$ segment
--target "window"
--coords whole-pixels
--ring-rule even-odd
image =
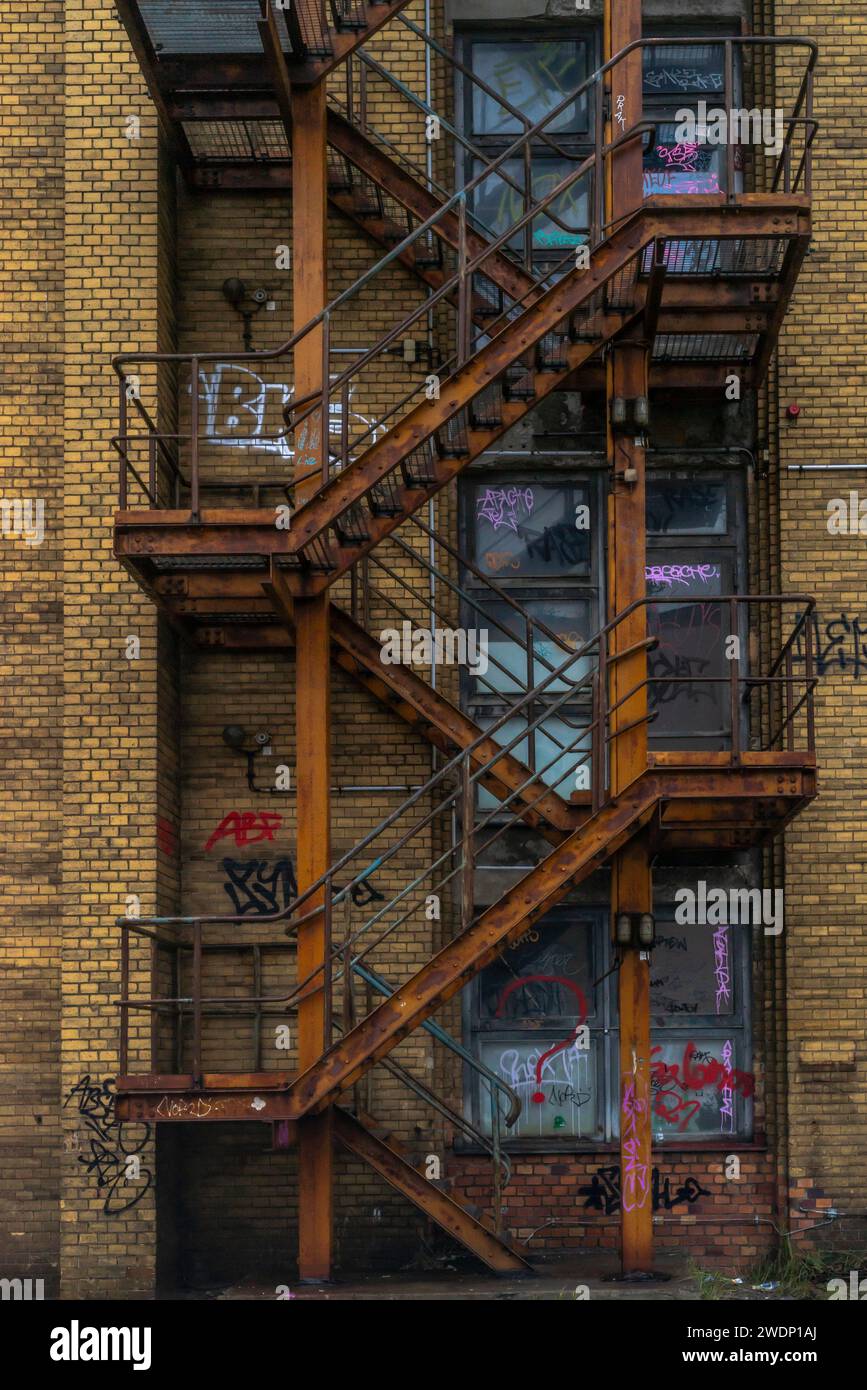
[[[729,925],[684,926],[676,923],[673,914],[657,913],[657,943],[653,951],[651,973],[651,1011],[652,1019],[651,1080],[654,1143],[677,1142],[685,1138],[719,1138],[725,1135],[747,1136],[751,1133],[753,1084],[748,1039],[749,927]]]
[[[595,486],[584,480],[516,471],[462,482],[463,552],[478,572],[464,568],[464,624],[487,628],[489,665],[484,675],[463,674],[462,705],[482,728],[496,723],[523,696],[542,684],[544,688],[493,735],[503,744],[519,739],[511,751],[564,796],[590,790],[591,774],[587,728],[590,719],[591,689],[582,683],[596,665],[590,653],[568,665],[569,653],[585,645],[599,627],[598,591],[591,575],[599,575],[601,558]],[[491,793],[479,788],[479,808],[488,811],[498,804]],[[562,700],[571,683],[577,687],[569,700]]]
[[[586,484],[541,482],[537,478],[515,477],[475,483],[470,488],[471,516],[468,532],[470,556],[484,573],[500,579],[588,577],[590,568],[590,529],[577,527],[578,508],[589,505],[589,490]]]
[[[694,44],[662,44],[643,51],[643,102],[645,119],[655,122],[655,137],[644,154],[644,196],[663,194],[705,194],[725,191],[726,177],[725,148],[698,140],[686,142],[676,136],[682,110],[698,113],[698,101],[704,100],[710,110],[725,104],[724,46],[710,40]],[[741,157],[735,150],[736,192],[742,189]]]
[[[516,1126],[504,1136],[509,1147],[522,1151],[584,1147],[616,1141],[619,1133],[617,982],[609,936],[608,910],[560,906],[502,952],[465,992],[465,1018],[473,1054],[517,1093],[522,1107]],[[739,926],[685,926],[677,923],[671,907],[657,911],[657,941],[651,961],[651,1077],[653,1144],[682,1145],[751,1138],[753,1115],[749,997],[750,928]],[[482,1133],[491,1133],[488,1087],[477,1079],[467,1092],[470,1117]],[[586,1038],[577,1032],[586,1024]]]
[[[472,213],[491,231],[499,236],[520,218],[532,200],[539,203],[573,172],[591,150],[591,104],[583,94],[571,102],[565,100],[585,82],[593,67],[594,45],[591,37],[576,39],[572,34],[538,34],[522,38],[467,34],[463,39],[462,60],[479,81],[464,80],[462,114],[465,134],[482,159],[467,158],[463,172],[465,181],[484,172],[485,165],[505,154],[530,124],[535,125],[563,105],[533,141],[529,185],[523,157],[505,160],[496,173],[482,180],[474,194]],[[588,237],[590,178],[576,178],[546,209],[517,232],[509,244],[537,264],[561,261],[564,247],[582,244]]]
[[[474,84],[470,95],[472,132],[479,137],[500,137],[521,134],[524,128],[522,122],[495,98],[500,97],[533,124],[538,123],[584,81],[588,74],[587,44],[557,38],[508,40],[473,38],[468,43],[470,60],[468,65],[489,90]],[[549,134],[575,134],[587,132],[587,102],[580,100],[568,106],[545,127]]]
[[[598,915],[579,914],[573,909],[559,908],[500,955],[474,982],[473,1052],[479,1059],[517,1092],[522,1104],[521,1115],[508,1138],[525,1146],[541,1140],[598,1142],[606,1133],[605,1078],[607,1063],[602,990],[592,982],[601,974],[599,952],[605,946],[598,928]],[[488,1089],[482,1085],[474,1094],[475,1123],[490,1134],[491,1118],[482,1099]],[[575,1039],[576,1028],[587,1023],[590,1047],[581,1047]]]
[[[650,742],[675,750],[699,746],[721,750],[729,746],[731,735],[731,704],[729,687],[723,682],[731,670],[726,655],[726,638],[730,635],[731,617],[728,606],[714,601],[715,597],[740,593],[743,573],[742,482],[739,474],[691,473],[650,475],[647,486],[647,595],[657,601],[648,608],[648,628],[659,644],[649,655],[650,707],[655,717],[649,729]],[[747,650],[745,614],[737,614],[743,652]]]

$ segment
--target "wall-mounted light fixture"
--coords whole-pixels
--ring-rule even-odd
[[[620,946],[636,947],[642,950],[649,950],[655,943],[655,919],[651,913],[629,913],[623,912],[616,915],[614,926],[615,943]]]
[[[611,420],[612,428],[615,432],[639,434],[646,430],[649,424],[650,415],[648,398],[644,395],[631,398],[616,396],[611,400]]]
[[[235,724],[224,726],[222,733],[223,741],[229,748],[247,759],[247,784],[250,791],[259,794],[282,795],[289,794],[291,788],[258,786],[255,781],[254,759],[258,753],[267,756],[271,754],[271,736],[268,731],[262,730],[255,732],[251,739],[245,727]]]
[[[241,317],[243,321],[243,340],[245,351],[252,351],[252,319],[264,306],[274,307],[268,289],[264,287],[257,287],[249,293],[243,280],[237,277],[229,277],[223,283],[222,288],[223,296]]]

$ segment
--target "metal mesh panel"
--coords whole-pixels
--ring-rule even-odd
[[[154,569],[167,571],[176,570],[237,570],[263,569],[264,565],[261,556],[247,555],[239,555],[229,556],[192,554],[194,555],[153,555],[149,557]]]
[[[256,23],[261,17],[260,0],[139,0],[139,11],[157,55],[204,54],[246,54],[263,52]],[[282,13],[274,9],[277,26],[287,53],[291,48]]]
[[[748,275],[779,275],[787,243],[787,238],[769,237],[745,238],[707,238],[673,239],[666,242],[664,259],[668,275]],[[647,274],[651,269],[653,250],[652,245],[645,248],[642,264],[642,273]]]
[[[286,161],[291,157],[285,130],[280,122],[264,121],[210,121],[206,122],[183,122],[183,129],[188,141],[195,160],[225,161]]]
[[[326,18],[326,5],[329,0],[293,0],[293,6],[296,13],[298,25],[302,38],[309,52],[316,56],[324,56],[332,52],[328,28],[328,22]]]
[[[653,354],[654,360],[676,362],[741,362],[751,360],[756,353],[758,342],[757,334],[697,333],[660,335],[656,337]]]

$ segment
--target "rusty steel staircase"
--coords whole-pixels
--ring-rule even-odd
[[[815,795],[811,647],[801,677],[792,654],[813,608],[808,596],[714,596],[735,631],[783,632],[780,654],[758,675],[736,657],[716,680],[728,691],[728,747],[712,753],[655,749],[634,779],[612,791],[610,769],[637,693],[645,703],[636,724],[652,723],[653,675],[623,695],[618,662],[653,650],[648,599],[631,604],[596,633],[545,665],[489,727],[478,727],[449,695],[405,665],[384,666],[375,630],[344,597],[358,566],[386,567],[385,546],[399,545],[420,509],[555,390],[598,383],[606,353],[629,337],[649,352],[651,387],[716,382],[733,369],[754,386],[766,369],[809,238],[812,57],[787,119],[785,144],[764,190],[715,194],[650,197],[615,221],[606,216],[605,185],[614,157],[654,136],[641,118],[617,135],[605,130],[604,105],[615,67],[651,40],[629,45],[452,194],[357,117],[355,99],[328,100],[329,198],[387,254],[280,347],[253,353],[129,353],[117,358],[119,505],[114,552],[175,625],[201,643],[240,651],[293,645],[296,604],[332,589],[328,617],[332,662],[440,750],[446,763],[281,912],[254,921],[266,941],[316,923],[324,932],[325,960],[276,994],[212,994],[203,982],[203,962],[244,919],[219,915],[123,920],[119,1119],[259,1120],[291,1142],[293,1125],[331,1109],[336,1139],[498,1273],[528,1268],[499,1230],[499,1118],[492,1122],[493,1220],[478,1218],[421,1175],[407,1156],[348,1096],[377,1063],[400,1075],[392,1050],[418,1028],[434,1032],[436,1012],[575,887],[639,837],[659,850],[764,846]],[[118,0],[169,138],[191,184],[288,187],[292,85],[314,85],[353,53],[358,74],[383,71],[359,46],[403,6],[333,0],[332,6],[244,7],[241,30],[219,30],[208,55],[196,51],[189,34],[161,0]],[[201,372],[217,365],[291,382],[312,349],[321,356],[320,386],[302,397],[286,389],[271,443],[280,458],[319,465],[318,490],[295,497],[284,463],[228,478],[208,452],[216,437],[202,421]],[[314,997],[323,1001],[321,1052],[302,1069],[272,1069],[244,1072],[205,1065],[208,1018],[242,1008],[290,1014]],[[595,146],[542,198],[525,186],[522,215],[497,234],[479,224],[474,207],[480,186],[517,157],[526,165],[562,109],[582,95],[595,110]],[[431,895],[445,900],[458,927],[439,949],[358,1018],[352,981],[375,980],[376,951],[401,942],[410,960],[412,922]],[[537,831],[539,859],[479,913],[472,894],[478,858],[516,826]],[[417,302],[347,366],[336,356],[369,296],[390,303],[398,269],[411,270]],[[200,123],[242,130],[263,183],[248,182],[193,134]],[[566,734],[545,768],[516,755],[524,737],[562,711]],[[528,251],[540,219],[559,226],[567,253],[540,266]],[[557,201],[580,184],[587,187],[587,227],[563,226]],[[384,889],[356,924],[347,905],[374,872]],[[643,637],[624,646],[622,623],[644,618]],[[447,1114],[422,1084],[405,1072],[403,1083]],[[161,951],[175,962],[168,985],[154,967]],[[134,983],[149,966],[137,948],[150,953],[151,986],[144,996]],[[150,1035],[133,1024],[139,1010],[151,1016]],[[733,48],[764,41],[727,39],[729,77]],[[181,960],[192,962],[192,981],[181,988]]]
[[[407,0],[384,0],[380,3],[368,3],[364,0],[291,0],[268,0],[212,5],[209,0],[188,0],[180,7],[172,0],[115,0],[115,5],[144,72],[158,74],[159,106],[165,106],[165,94],[187,90],[250,101],[273,98],[273,75],[268,62],[268,43],[278,45],[292,82],[298,86],[311,86],[320,82],[407,4]]]
[[[787,143],[769,194],[652,196],[612,227],[605,224],[602,197],[605,171],[615,151],[646,136],[642,120],[607,145],[597,134],[597,148],[493,241],[473,231],[469,210],[479,185],[538,138],[559,112],[559,105],[447,201],[437,200],[432,214],[284,346],[252,354],[126,354],[114,362],[120,378],[120,430],[115,442],[120,458],[121,507],[116,526],[117,553],[146,584],[155,570],[186,555],[219,554],[222,569],[274,560],[294,593],[312,595],[335,581],[551,392],[576,383],[580,371],[629,330],[652,346],[651,373],[674,368],[683,385],[694,384],[696,371],[708,370],[715,381],[735,367],[746,386],[762,378],[809,238],[808,160],[797,165]],[[333,375],[320,395],[293,399],[286,405],[284,435],[293,435],[296,453],[304,455],[308,435],[329,421],[329,443],[319,491],[297,510],[289,530],[274,530],[272,510],[203,505],[202,439],[194,389],[188,429],[161,431],[129,379],[169,369],[192,386],[205,366],[228,355],[244,371],[253,362],[260,373],[280,364],[291,377],[294,355],[315,340],[327,362],[340,325],[401,259],[428,245],[432,234],[457,249],[438,288],[349,366]],[[583,179],[592,186],[590,225],[559,264],[538,273],[510,261],[510,246]],[[421,382],[383,399],[384,370],[405,341],[412,345],[433,310],[452,312],[453,345]],[[375,425],[331,435],[332,406],[339,403],[345,421],[352,393],[375,400]],[[130,486],[145,497],[146,508],[128,508]],[[600,91],[602,70],[579,89]],[[492,312],[479,315],[479,297]]]
[[[325,915],[329,940],[327,961],[284,994],[254,1001],[287,1008],[323,988],[330,1000],[337,981],[347,982],[381,944],[409,922],[430,893],[459,893],[461,930],[359,1022],[344,1001],[345,1027],[336,1043],[327,1034],[320,1059],[299,1076],[273,1072],[225,1079],[218,1085],[202,1071],[202,1006],[237,1005],[239,996],[210,998],[200,994],[142,998],[129,995],[129,935],[171,928],[193,933],[192,940],[164,939],[163,946],[201,956],[205,933],[244,918],[144,918],[123,922],[122,1068],[130,1057],[129,1019],[131,1011],[194,1008],[193,1064],[188,1074],[127,1073],[117,1082],[120,1095],[150,1096],[167,1091],[222,1095],[257,1088],[269,1094],[260,1119],[295,1119],[325,1107],[429,1017],[579,882],[605,863],[638,832],[650,833],[655,849],[706,847],[709,823],[716,849],[766,844],[815,794],[815,756],[813,748],[813,674],[809,657],[803,676],[794,673],[793,649],[810,618],[813,603],[805,596],[727,597],[721,601],[755,615],[792,611],[792,623],[779,654],[762,675],[742,672],[736,658],[725,675],[707,678],[732,692],[730,748],[720,754],[651,753],[644,771],[617,796],[608,790],[606,769],[612,742],[621,736],[617,711],[636,695],[633,689],[615,701],[610,694],[614,666],[637,649],[617,649],[618,630],[635,612],[661,600],[644,600],[622,614],[557,666],[479,739],[490,739],[543,693],[557,690],[537,724],[574,700],[577,689],[590,687],[594,715],[572,741],[572,771],[589,768],[590,810],[580,824],[478,916],[474,911],[468,879],[479,856],[520,820],[525,807],[513,810],[517,792],[485,815],[476,810],[476,791],[494,762],[523,736],[504,741],[484,764],[476,746],[462,751],[363,838],[284,911],[257,919],[257,929],[284,922],[291,937],[305,921]],[[394,878],[392,897],[374,903],[367,918],[337,941],[335,923],[354,886],[363,884],[372,872]],[[583,658],[593,659],[592,670],[573,681],[567,673]],[[444,848],[431,854],[433,825],[448,836]],[[154,1109],[139,1105],[125,1112],[138,1119],[155,1115]],[[743,715],[753,731],[746,749]],[[310,901],[324,894],[324,905],[311,907]],[[648,636],[638,646],[650,649],[655,641]],[[412,813],[419,818],[398,833]]]

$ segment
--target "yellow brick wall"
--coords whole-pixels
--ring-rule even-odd
[[[777,33],[807,35],[819,41],[821,53],[817,81],[817,114],[821,124],[814,163],[814,237],[781,338],[772,428],[779,463],[781,580],[785,588],[814,594],[819,614],[817,645],[826,658],[818,699],[817,745],[821,796],[786,834],[786,986],[790,1177],[796,1201],[817,1190],[839,1208],[863,1207],[867,1178],[867,1021],[863,1005],[867,976],[863,929],[867,898],[863,792],[867,695],[864,637],[867,570],[864,536],[831,536],[827,529],[827,502],[855,490],[867,499],[867,367],[864,356],[864,299],[867,148],[864,138],[864,93],[867,86],[867,5],[861,0],[838,4],[776,0]],[[857,472],[801,473],[788,471],[791,464],[860,463]],[[802,409],[796,425],[785,419],[786,406],[796,401]]]
[[[38,528],[37,501],[44,506],[44,539],[5,533],[0,541],[2,565],[2,737],[4,770],[0,790],[5,839],[0,894],[2,921],[0,1025],[4,1042],[0,1054],[0,1269],[5,1277],[45,1277],[48,1289],[56,1288],[59,1233],[58,1202],[63,1155],[58,1090],[60,1015],[60,895],[62,658],[63,392],[63,210],[62,5],[52,1],[38,9],[20,0],[4,6],[0,78],[0,208],[0,267],[5,285],[0,313],[4,349],[0,394],[1,496],[4,503],[29,502]]]
[[[152,1288],[155,1253],[153,1145],[143,1144],[139,1178],[125,1176],[123,1152],[144,1139],[134,1126],[119,1133],[102,1085],[117,1074],[118,916],[125,912],[127,894],[139,896],[143,914],[157,910],[160,858],[171,860],[171,804],[158,805],[157,624],[153,607],[112,559],[112,516],[117,499],[116,460],[110,441],[118,426],[109,357],[121,349],[160,347],[159,243],[157,134],[153,109],[111,0],[75,0],[65,6],[64,390],[62,447],[54,461],[62,482],[64,518],[64,705],[62,781],[63,826],[62,1057],[59,1084],[65,1132],[70,1151],[63,1155],[61,1209],[61,1288],[65,1294],[109,1295]],[[109,1150],[101,1172],[92,1165],[94,1140]],[[127,660],[126,642],[131,635],[140,639],[140,658]],[[171,893],[172,869],[162,865],[162,894]],[[162,852],[157,847],[157,819],[164,818]],[[93,1089],[73,1090],[87,1076]],[[165,179],[164,197],[171,202],[171,183]]]
[[[159,153],[153,111],[111,0],[52,3],[54,29],[13,4],[0,117],[17,161],[5,191],[17,204],[0,246],[20,278],[3,314],[12,351],[0,401],[6,466],[22,496],[46,497],[47,541],[36,549],[5,546],[8,638],[3,672],[13,694],[32,673],[36,643],[40,684],[23,729],[6,717],[14,772],[4,788],[8,825],[22,826],[14,845],[19,871],[3,882],[7,952],[16,974],[3,999],[20,1052],[4,1057],[0,1131],[9,1273],[59,1269],[66,1294],[149,1291],[157,1268],[154,1182],[132,1206],[124,1179],[110,1191],[119,1166],[118,1134],[102,1175],[91,1169],[92,1123],[106,1124],[104,1081],[117,1073],[118,916],[133,892],[144,910],[226,911],[224,857],[266,857],[261,846],[204,845],[228,811],[275,810],[283,817],[267,858],[294,853],[294,798],[255,798],[246,788],[244,764],[220,740],[222,725],[234,721],[273,733],[274,761],[295,762],[293,656],[183,650],[111,556],[111,519],[116,497],[115,418],[109,359],[115,351],[167,347],[194,348],[241,349],[241,325],[220,294],[227,275],[270,287],[278,306],[253,322],[255,346],[274,346],[292,332],[291,273],[274,268],[275,247],[290,240],[291,202],[287,196],[180,192],[176,220],[174,175]],[[811,33],[823,43],[814,253],[805,266],[767,397],[773,487],[763,489],[753,577],[818,594],[821,648],[832,640],[824,625],[846,615],[850,627],[824,678],[818,732],[823,797],[787,834],[785,972],[768,957],[758,984],[781,1021],[766,1038],[769,1072],[788,1064],[789,1169],[794,1194],[856,1204],[865,1192],[863,958],[855,928],[863,901],[859,714],[867,654],[852,624],[863,608],[862,538],[830,538],[824,508],[862,475],[794,475],[791,462],[858,461],[865,426],[860,349],[864,147],[858,132],[867,7],[776,2],[778,32]],[[265,1153],[268,1131],[216,1127],[161,1136],[159,1154],[167,1232],[174,1183],[193,1193],[185,1274],[218,1263],[224,1215],[235,1273],[267,1237],[273,1268],[294,1245],[294,1157]],[[334,670],[334,784],[423,781],[430,770],[430,748],[341,673]],[[415,1218],[365,1168],[341,1159],[337,1233],[345,1248],[375,1250]],[[421,301],[412,277],[397,267],[336,321],[335,344],[363,344]],[[379,1067],[360,1088],[364,1105],[422,1153],[443,1151],[441,1125]],[[370,962],[396,982],[419,966],[455,925],[449,914],[440,926],[418,918]],[[395,794],[347,793],[334,799],[334,856],[353,845],[396,804]],[[336,214],[329,225],[329,293],[345,289],[381,252]],[[213,480],[286,477],[287,458],[267,449],[207,449],[203,464]],[[352,409],[377,417],[423,374],[392,359],[359,382]],[[205,1061],[213,1066],[250,1067],[251,1022],[208,1022]],[[458,1072],[436,1062],[427,1036],[419,1031],[393,1054],[420,1077],[456,1095]],[[421,160],[424,145],[407,127],[402,105],[371,83],[371,114]],[[419,54],[390,29],[370,47],[421,92]],[[247,979],[237,957],[213,956],[207,978],[232,993]],[[264,1025],[262,1068],[291,1067],[294,1055],[274,1050]],[[266,964],[264,987],[283,989],[295,966]],[[252,939],[254,925],[222,930],[215,940]],[[439,503],[443,524],[454,524],[454,488]],[[145,1173],[158,1169],[151,1137],[140,1151]],[[281,363],[262,373],[273,386],[289,385]],[[792,398],[803,407],[796,427],[781,418]],[[135,989],[146,988],[145,955],[138,954]],[[130,634],[142,640],[139,660],[124,655]],[[389,869],[374,880],[384,892],[398,882]],[[148,1023],[141,1016],[137,1056],[145,1055]],[[129,116],[141,120],[140,138],[128,139]],[[459,1032],[455,1001],[442,1019]],[[440,76],[437,97],[447,111],[449,94]],[[21,50],[27,65],[26,95],[21,96]]]

